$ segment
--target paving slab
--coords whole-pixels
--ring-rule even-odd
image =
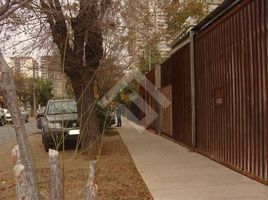
[[[139,172],[143,178],[152,195],[155,200],[268,200],[268,187],[241,174],[232,170],[197,153],[189,151],[188,149],[177,144],[162,137],[149,132],[145,129],[142,133],[143,128],[125,119],[123,121],[123,127],[117,128],[121,136],[128,149]]]

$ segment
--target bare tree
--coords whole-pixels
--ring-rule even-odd
[[[39,195],[37,187],[37,183],[35,173],[35,168],[30,149],[27,135],[25,127],[22,119],[20,109],[19,111],[16,93],[15,86],[11,71],[4,58],[0,50],[0,67],[1,67],[0,71],[2,76],[2,80],[1,89],[4,94],[5,101],[9,109],[12,114],[12,119],[14,126],[16,134],[17,142],[19,146],[21,157],[22,163],[25,168],[25,173],[28,186],[27,199],[32,199],[36,200],[39,199]],[[12,1],[7,0],[4,4],[1,4],[0,11],[0,21],[1,21],[9,16],[30,1],[26,1],[26,0],[19,3],[16,1]]]
[[[6,62],[0,51],[0,64],[3,81],[1,88],[4,93],[4,98],[7,105],[12,115],[12,119],[14,126],[16,134],[17,142],[19,146],[21,154],[22,163],[25,168],[26,179],[29,186],[29,192],[28,190],[29,199],[39,199],[39,197],[36,178],[35,167],[32,156],[26,130],[24,124],[18,105],[16,93],[15,86],[11,71]]]
[[[94,141],[100,133],[99,127],[94,105],[95,101],[93,87],[96,71],[100,64],[100,60],[103,54],[103,41],[101,24],[101,20],[105,12],[108,2],[107,0],[90,0],[92,1],[83,0],[72,2],[67,1],[65,2],[71,9],[71,3],[75,9],[64,10],[63,2],[56,0],[40,0],[43,14],[45,12],[46,19],[49,24],[54,43],[56,44],[61,55],[64,71],[71,81],[78,104],[78,111],[80,119],[80,127],[82,139],[82,148],[86,149],[89,143]]]
[[[3,3],[2,4],[0,8],[0,21],[1,21],[6,18],[10,16],[12,14],[17,10],[25,5],[31,1],[32,0],[24,0],[20,2],[18,1],[17,1],[8,0]]]

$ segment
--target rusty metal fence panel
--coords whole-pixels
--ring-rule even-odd
[[[156,124],[157,121],[155,120],[157,117],[157,104],[156,100],[149,92],[150,89],[147,85],[147,83],[145,83],[146,87],[146,102],[147,102],[149,106],[147,106],[146,114],[149,114],[145,116],[149,117],[148,118],[148,120],[147,124],[149,125],[148,128],[155,130],[156,130],[157,125]],[[155,69],[153,69],[147,73],[146,76],[146,82],[148,82],[148,81],[153,85],[155,86]],[[155,89],[157,88],[154,88],[154,91],[150,91],[154,93],[156,92]]]
[[[162,62],[160,72],[161,74],[161,87],[164,87],[171,84],[172,82],[172,69],[173,57],[171,57],[168,59],[163,63]]]
[[[173,107],[172,103],[166,108],[161,107],[161,113],[160,111],[161,118],[160,116],[161,122],[161,132],[166,135],[173,138],[173,132],[174,134],[173,127],[173,117],[172,115],[173,111]],[[170,101],[172,101],[172,84],[165,86],[160,89],[161,93]]]
[[[139,85],[139,95],[143,101],[136,103],[138,104],[140,108],[139,115],[139,121],[140,119],[143,123],[142,126],[146,126],[146,128],[156,130],[157,124],[157,118],[158,114],[157,112],[158,110],[157,105],[158,107],[157,100],[150,94],[149,90],[151,93],[155,93],[156,92],[156,88],[153,89],[154,91],[150,91],[152,90],[152,88],[149,87],[149,84],[154,86],[155,84],[155,71],[154,69],[150,71],[145,75],[146,79],[144,80],[142,85]],[[135,112],[135,110],[131,111],[134,112]]]
[[[171,106],[167,109],[162,109],[161,116],[162,119],[169,119],[163,121],[161,125],[162,129],[162,132],[170,136],[175,140],[187,146],[192,147],[191,121],[191,88],[190,53],[190,44],[186,44],[185,46],[180,49],[175,53],[161,65],[161,92],[166,96],[167,96],[171,103]],[[169,92],[168,87],[170,90]]]
[[[142,120],[145,116],[145,111],[144,113],[145,107],[145,105],[143,101],[145,100],[145,91],[144,87],[141,87],[143,86],[139,84],[138,86],[139,88],[139,93],[140,99],[135,101],[137,104],[139,108],[138,111],[139,117],[138,115],[139,125],[144,126],[145,126],[145,122],[143,125],[142,123],[143,121]],[[132,110],[131,110],[131,112],[136,112]]]
[[[190,59],[190,44],[187,44],[176,52],[173,56],[172,67],[172,89],[173,123],[173,136],[175,140],[187,146],[192,147],[191,120],[191,82]]]
[[[200,152],[212,158],[221,162],[230,167],[265,183],[268,183],[268,151],[267,122],[268,113],[267,104],[268,85],[267,74],[267,41],[268,37],[267,32],[267,4],[266,0],[245,0],[240,5],[233,9],[229,13],[201,32],[197,34],[195,43],[196,47],[195,55],[196,71],[196,83],[197,147]]]
[[[174,125],[173,118],[173,111],[172,92],[172,71],[173,57],[168,58],[165,62],[161,64],[160,72],[161,78],[161,85],[160,92],[169,100],[171,104],[166,108],[161,108],[160,116],[161,124],[161,130],[162,134],[164,134],[172,138],[174,138],[173,135],[174,131],[173,130],[173,123]]]

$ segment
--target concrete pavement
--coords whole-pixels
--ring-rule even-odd
[[[142,133],[136,130],[141,130],[142,128],[135,124],[126,120],[123,120],[123,127],[117,128],[132,157],[137,168],[153,196],[155,200],[268,200],[268,186],[263,185],[213,161],[197,153],[190,152],[188,149],[161,137],[145,131]]]

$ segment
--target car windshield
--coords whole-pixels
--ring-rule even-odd
[[[48,115],[67,114],[77,113],[77,105],[75,101],[54,101],[49,104],[48,113],[47,111]]]

